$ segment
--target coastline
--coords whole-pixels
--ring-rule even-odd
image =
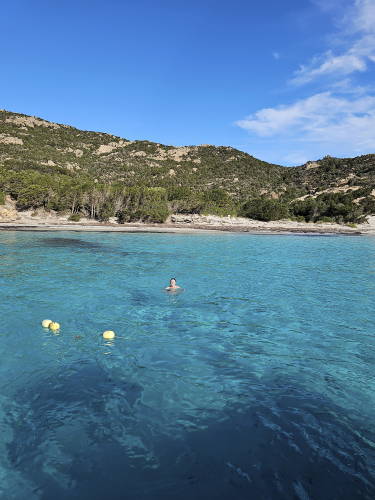
[[[249,223],[248,225],[207,224],[167,223],[162,224],[140,223],[114,224],[115,223],[85,223],[66,222],[36,221],[34,222],[29,221],[25,222],[0,222],[0,231],[62,231],[85,232],[114,232],[137,233],[163,233],[186,234],[201,234],[226,232],[235,233],[260,234],[281,234],[352,235],[356,236],[363,235],[375,235],[375,230],[373,227],[363,228],[362,226],[354,228],[336,225],[304,223],[292,224],[286,221],[258,224]]]
[[[95,220],[82,217],[79,222],[70,221],[68,215],[42,209],[18,211],[13,200],[7,197],[5,205],[0,206],[0,231],[54,231],[97,232],[168,233],[192,234],[215,233],[223,232],[257,234],[294,234],[361,235],[375,235],[375,216],[367,216],[367,223],[350,226],[330,222],[318,223],[293,221],[288,219],[268,222],[250,219],[242,217],[192,214],[173,214],[163,223],[136,222],[119,224],[114,216],[107,222],[99,222]]]

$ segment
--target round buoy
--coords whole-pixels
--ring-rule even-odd
[[[60,324],[56,322],[51,322],[49,325],[49,329],[53,331],[56,331],[60,329]]]
[[[52,322],[52,320],[48,319],[44,319],[46,320],[43,320],[41,324],[42,324],[42,327],[47,328],[49,327]]]
[[[104,339],[114,339],[115,337],[115,332],[113,331],[107,330],[109,331],[104,331],[103,334],[102,333]]]

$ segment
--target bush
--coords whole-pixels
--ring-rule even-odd
[[[114,208],[112,204],[108,202],[104,202],[102,206],[99,209],[97,217],[99,221],[103,222],[107,222],[108,221],[110,217],[114,216],[115,214]]]
[[[237,207],[235,202],[227,192],[222,189],[213,189],[205,191],[202,195],[203,203],[202,212],[211,215],[225,216],[230,215],[237,215]]]
[[[252,199],[246,202],[243,206],[240,212],[240,215],[256,220],[267,221],[284,219],[289,217],[289,213],[287,205],[277,199],[259,198],[257,199]]]
[[[0,192],[0,205],[4,205],[5,203],[5,193],[1,191]]]
[[[46,205],[47,195],[46,189],[42,186],[36,185],[30,185],[23,188],[18,192],[17,200],[16,204],[18,209],[24,210],[22,209],[37,208]]]
[[[307,222],[314,222],[318,219],[320,212],[320,206],[316,200],[312,198],[308,198],[304,200],[299,200],[295,201],[290,204],[290,209],[292,213],[295,217],[302,218]]]
[[[331,217],[325,216],[321,217],[317,220],[317,222],[324,223],[332,223],[336,221]]]
[[[81,218],[79,214],[72,214],[68,219],[69,221],[74,222],[79,222]]]
[[[321,212],[321,215],[331,217],[338,223],[355,222],[361,222],[363,219],[363,211],[361,206],[353,202],[353,200],[356,195],[352,192],[346,193],[326,193],[322,194],[317,197],[317,202],[321,204],[324,208]]]
[[[362,208],[364,213],[367,215],[375,214],[375,198],[371,196],[368,196],[360,201],[360,204]]]
[[[190,188],[182,187],[172,187],[168,189],[168,194],[167,196],[170,208],[173,213],[198,214],[202,211],[204,204],[202,194]]]
[[[128,188],[124,193],[123,207],[116,214],[119,223],[137,221],[150,222],[154,223],[163,222],[167,219],[169,212],[167,201],[166,190],[163,188],[153,188],[136,187],[132,188]]]
[[[301,216],[292,216],[291,219],[296,221],[299,222],[306,222],[305,219],[305,217]]]
[[[336,222],[341,224],[348,222],[360,222],[364,219],[363,208],[359,205],[353,202],[354,197],[354,193],[324,193],[314,198],[310,197],[303,200],[298,200],[290,204],[290,209],[294,216],[303,216],[307,222],[315,222],[319,221],[326,222]]]

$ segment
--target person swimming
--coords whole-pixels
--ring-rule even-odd
[[[176,282],[176,278],[171,278],[170,280],[169,287],[168,285],[165,289],[168,291],[174,291],[180,289],[180,285],[179,287]]]

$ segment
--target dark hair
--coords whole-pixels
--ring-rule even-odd
[[[177,278],[173,277],[169,279],[171,280],[169,281],[174,280],[176,281],[176,279]]]

